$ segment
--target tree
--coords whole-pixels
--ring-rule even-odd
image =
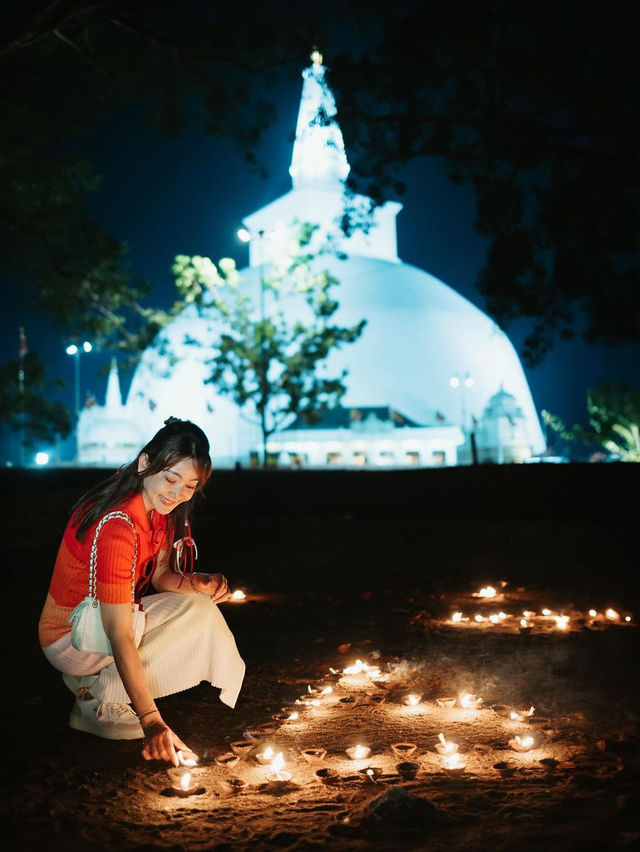
[[[230,6],[186,0],[178,5],[171,0],[132,3],[127,0],[36,0],[17,4],[4,11],[0,53],[0,180],[4,189],[0,210],[0,245],[4,276],[18,282],[30,306],[46,312],[71,340],[90,337],[96,344],[138,354],[181,306],[163,312],[151,304],[152,286],[131,273],[123,235],[112,235],[98,224],[89,202],[101,179],[92,160],[96,134],[122,132],[128,115],[140,115],[164,137],[176,135],[186,123],[196,121],[216,135],[234,137],[250,164],[257,164],[256,149],[262,131],[276,115],[268,91],[280,74],[299,69],[313,36],[303,13],[284,4],[278,19],[268,4]]]
[[[70,434],[71,426],[68,410],[62,403],[50,400],[49,395],[54,387],[60,387],[60,382],[51,382],[45,378],[44,364],[35,352],[27,352],[24,357],[0,366],[0,423],[8,426],[15,432],[19,432],[23,446],[30,447],[37,441],[52,443],[58,436],[65,438]]]
[[[197,305],[200,311],[219,318],[221,323],[219,338],[213,344],[217,352],[210,363],[212,370],[209,380],[221,394],[228,396],[241,408],[255,415],[261,431],[263,464],[267,465],[267,444],[271,435],[298,416],[310,423],[317,422],[322,411],[336,404],[345,392],[346,370],[336,377],[319,376],[318,369],[333,350],[358,339],[365,327],[365,319],[347,328],[333,324],[332,319],[339,306],[331,291],[340,283],[326,270],[318,270],[314,264],[315,255],[308,250],[317,225],[299,224],[292,229],[292,246],[289,253],[268,277],[262,270],[257,305],[250,288],[240,279],[233,260],[221,260],[217,268],[209,258],[182,256],[176,257],[173,270],[177,288],[184,299]]]
[[[540,361],[558,336],[565,339],[580,334],[590,343],[615,344],[640,342],[639,220],[640,216],[638,137],[640,105],[631,82],[636,75],[636,39],[628,5],[615,1],[606,5],[577,2],[525,4],[496,0],[489,4],[467,2],[395,4],[382,27],[366,13],[368,4],[356,0],[351,7],[369,25],[366,56],[351,52],[332,59],[329,80],[336,93],[342,130],[352,163],[353,185],[378,201],[402,191],[403,166],[419,157],[437,156],[445,159],[452,181],[472,185],[476,198],[476,230],[489,240],[487,263],[476,281],[489,313],[504,326],[517,317],[527,317],[530,329],[523,354],[530,365]]]
[[[622,461],[640,462],[640,393],[622,382],[604,384],[597,388],[589,389],[587,396],[587,407],[590,425],[586,428],[577,423],[568,428],[559,417],[545,411],[546,423],[566,441],[575,441],[587,445],[597,445]]]

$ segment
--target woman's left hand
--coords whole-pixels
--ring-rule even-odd
[[[224,575],[218,573],[214,574],[205,574],[197,572],[192,575],[192,585],[195,591],[209,595],[213,603],[219,603],[225,601],[230,597],[230,593],[227,581]]]

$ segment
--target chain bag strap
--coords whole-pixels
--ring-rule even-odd
[[[113,510],[101,519],[96,529],[90,553],[89,566],[89,593],[85,599],[74,608],[68,620],[72,625],[71,642],[75,649],[112,656],[111,645],[103,627],[100,606],[97,596],[97,549],[99,533],[106,522],[115,519],[123,520],[131,527],[134,537],[134,550],[131,574],[131,599],[134,633],[136,647],[140,642],[145,628],[145,615],[135,602],[135,576],[138,552],[138,540],[134,524],[128,514],[120,510]]]

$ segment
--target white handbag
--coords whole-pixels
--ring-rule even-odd
[[[135,542],[131,578],[132,614],[136,648],[140,643],[144,632],[146,615],[135,602],[135,575],[137,560],[138,542],[134,524],[124,511],[116,510],[104,516],[97,526],[90,553],[89,568],[89,594],[73,610],[67,621],[72,624],[71,639],[72,646],[79,650],[112,656],[112,648],[103,626],[100,604],[96,596],[97,579],[96,575],[98,535],[104,524],[111,519],[125,520],[132,528]]]

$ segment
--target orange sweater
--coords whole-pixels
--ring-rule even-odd
[[[58,553],[46,600],[39,621],[38,632],[41,646],[46,647],[72,629],[67,620],[72,610],[88,593],[89,557],[98,521],[86,533],[82,542],[75,537],[76,529],[70,521],[66,527]],[[99,533],[96,571],[97,579],[97,597],[101,602],[114,604],[131,602],[131,573],[134,549],[134,537],[132,529],[126,521],[113,518],[104,525]],[[138,554],[135,579],[136,586],[143,575],[145,567],[164,545],[167,519],[154,511],[150,524],[143,502],[142,495],[138,494],[112,509],[125,511],[134,523],[138,541]]]

